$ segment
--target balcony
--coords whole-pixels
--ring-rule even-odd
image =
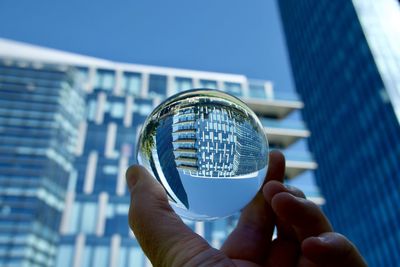
[[[272,144],[282,147],[286,147],[298,140],[302,138],[306,138],[310,136],[310,132],[306,128],[303,122],[298,120],[277,120],[264,118],[260,118],[261,123],[263,125],[268,138],[268,141]]]
[[[278,118],[280,119],[285,117],[294,110],[303,108],[303,103],[299,99],[296,93],[292,92],[284,92],[274,91],[274,93],[261,97],[243,96],[242,99],[256,114],[265,116]]]
[[[307,170],[314,170],[316,169],[318,165],[317,164],[314,160],[310,152],[306,151],[298,151],[294,150],[294,151],[289,150],[287,151],[283,151],[284,156],[285,154],[286,162],[286,175],[289,179],[295,177],[303,172]]]

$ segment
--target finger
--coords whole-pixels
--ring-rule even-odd
[[[332,231],[332,228],[328,220],[316,204],[303,198],[297,197],[290,193],[286,192],[280,192],[275,194],[270,201],[272,208],[278,218],[282,220],[286,224],[291,225],[295,231],[298,239],[300,242],[304,239],[310,236],[316,236],[322,233]]]
[[[265,251],[268,245],[271,241],[274,225],[273,213],[269,204],[267,204],[260,189],[260,191],[252,201],[243,209],[237,226],[235,229],[227,239],[221,249],[228,257],[256,262],[261,264],[263,262],[266,255]],[[284,177],[285,165],[285,159],[281,152],[277,151],[274,151],[269,154],[269,165],[267,174],[265,180],[265,182],[273,180],[282,181]]]
[[[263,192],[264,196],[269,203],[270,203],[274,195],[275,195],[281,192],[287,192],[297,197],[302,198],[306,198],[304,193],[302,191],[295,187],[288,185],[284,185],[283,183],[276,181],[270,181],[265,184],[263,188]]]
[[[280,239],[275,239],[272,244],[270,252],[266,262],[265,266],[270,267],[286,267],[297,266],[296,262],[297,263],[300,252],[300,248],[297,241]]]
[[[332,232],[328,232],[322,234],[317,237],[310,237],[304,240],[301,247],[304,256],[314,263],[319,266],[341,266],[345,267],[349,266],[354,267],[361,267],[368,266],[357,249],[347,238],[340,234]]]
[[[264,196],[270,204],[272,197],[278,193],[283,192],[287,192],[293,195],[301,198],[305,198],[304,193],[300,190],[292,186],[282,184],[281,182],[275,181],[271,181],[266,183],[263,188],[263,192]],[[278,235],[278,239],[290,240],[297,239],[296,233],[292,225],[286,223],[278,217],[276,220],[276,224]]]
[[[126,175],[127,181],[131,194],[131,202],[129,212],[129,224],[144,252],[148,257],[154,266],[181,266],[185,264],[192,265],[202,264],[207,260],[226,260],[223,255],[210,247],[205,240],[190,230],[175,213],[168,203],[168,199],[164,189],[142,166],[133,166],[128,169]]]

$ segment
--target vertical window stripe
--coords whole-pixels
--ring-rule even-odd
[[[83,190],[85,194],[89,194],[93,192],[93,189],[95,180],[96,170],[97,168],[98,154],[96,151],[92,151],[89,155],[86,170]]]

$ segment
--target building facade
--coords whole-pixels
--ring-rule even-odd
[[[260,116],[271,147],[282,149],[287,158],[286,171],[289,182],[306,181],[304,189],[310,198],[321,204],[323,200],[312,183],[313,171],[317,166],[307,149],[305,139],[310,135],[299,115],[299,110],[303,108],[303,104],[295,93],[275,90],[270,81],[253,81],[242,75],[187,70],[120,63],[108,61],[15,42],[2,39],[0,43],[0,57],[6,59],[21,59],[27,62],[53,64],[75,69],[75,79],[85,91],[85,119],[76,125],[76,139],[73,148],[75,175],[71,176],[64,190],[63,212],[59,226],[58,243],[54,266],[62,267],[111,266],[144,266],[149,265],[128,226],[129,193],[126,188],[124,175],[128,166],[136,162],[136,144],[141,127],[149,113],[165,98],[178,92],[192,88],[207,88],[223,90],[242,99]],[[236,217],[209,222],[199,222],[185,221],[194,231],[203,236],[215,247],[219,247],[236,222]],[[190,144],[177,146],[171,135],[171,142],[162,145],[173,145],[176,152],[180,148],[191,149]],[[0,263],[5,266],[12,266],[3,263],[3,256],[12,253],[2,249],[0,256]],[[8,244],[8,240],[1,237],[1,245]],[[69,108],[77,108],[75,101]]]
[[[316,179],[327,202],[324,209],[331,220],[335,229],[349,237],[356,245],[371,266],[396,266],[400,260],[398,245],[400,241],[400,230],[398,223],[400,216],[398,205],[400,198],[400,128],[399,124],[400,94],[400,28],[400,4],[394,0],[372,1],[374,0],[298,1],[278,0],[297,91],[302,95],[305,105],[303,116],[313,134],[310,140],[310,147],[319,165],[316,175]]]
[[[76,170],[74,166],[74,149],[76,145],[78,132],[78,125],[84,118],[84,93],[73,81],[74,70],[68,66],[52,65],[18,59],[0,58],[0,266],[54,266],[59,239],[59,229],[64,206],[65,195],[68,189],[68,182],[76,177]]]

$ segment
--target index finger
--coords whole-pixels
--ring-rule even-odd
[[[268,183],[264,188],[264,193],[267,200],[270,204],[276,216],[286,224],[292,226],[296,233],[297,237],[300,242],[306,238],[312,236],[316,236],[322,233],[332,231],[332,227],[329,221],[320,208],[314,203],[304,198],[295,196],[293,193],[285,190],[280,191],[270,190],[274,183]]]

